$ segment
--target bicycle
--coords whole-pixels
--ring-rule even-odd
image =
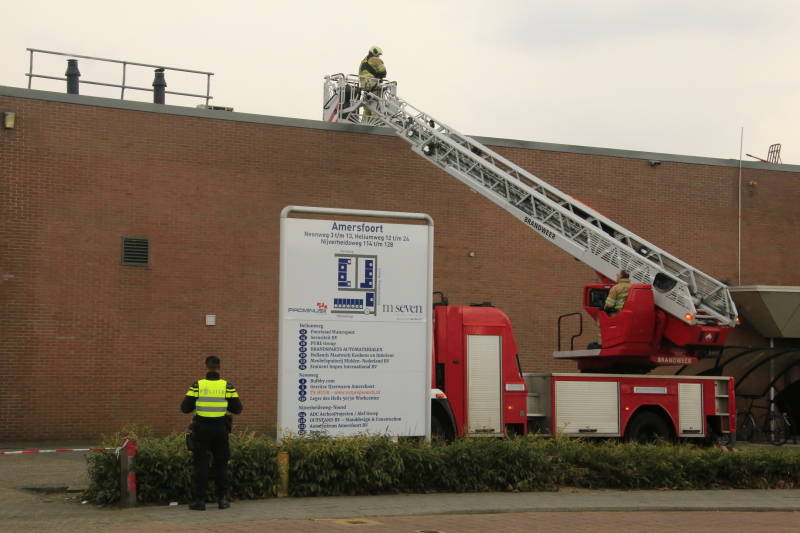
[[[737,411],[736,427],[737,441],[760,442],[767,441],[776,446],[780,446],[786,443],[790,435],[791,424],[786,413],[778,412],[775,400],[768,400],[768,406],[754,405],[755,400],[763,398],[758,395],[737,395],[738,397],[750,400],[748,407],[742,411]],[[766,413],[758,416],[754,415],[754,409],[766,410]],[[776,409],[771,409],[771,405],[775,405]]]

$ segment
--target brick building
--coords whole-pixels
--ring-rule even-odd
[[[177,408],[188,386],[203,374],[202,358],[213,353],[223,358],[223,375],[239,388],[245,408],[238,425],[271,432],[276,424],[279,246],[279,213],[287,205],[426,212],[435,220],[435,289],[444,291],[454,305],[489,300],[511,317],[524,371],[570,371],[573,363],[553,360],[557,316],[580,309],[582,286],[597,280],[594,272],[537,235],[501,209],[413,153],[405,142],[381,128],[204,110],[0,87],[0,112],[15,112],[16,127],[0,131],[0,359],[5,379],[0,388],[0,439],[89,438],[120,429],[127,421],[153,425],[159,435],[184,428],[189,420]],[[558,145],[476,137],[522,167],[717,279],[738,280],[738,161]],[[799,166],[743,162],[741,284],[800,285],[800,211]],[[149,267],[123,266],[121,259],[122,237],[150,239]],[[746,323],[732,333],[728,343],[765,344]],[[588,322],[581,345],[595,335]],[[216,326],[205,326],[207,314],[217,315]]]

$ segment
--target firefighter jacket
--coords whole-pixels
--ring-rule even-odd
[[[370,54],[362,60],[359,68],[360,84],[360,89],[373,90],[377,88],[379,84],[378,80],[386,78],[387,72],[386,68],[382,60],[377,56]]]
[[[604,305],[604,309],[610,316],[614,316],[618,312],[623,309],[624,304],[627,298],[631,285],[630,279],[626,278],[621,278],[610,290]]]

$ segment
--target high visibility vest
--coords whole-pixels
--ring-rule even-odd
[[[227,411],[228,398],[236,394],[234,390],[233,394],[227,390],[227,382],[221,379],[213,381],[204,379],[198,382],[197,398],[195,409],[197,415],[204,417],[223,417]]]

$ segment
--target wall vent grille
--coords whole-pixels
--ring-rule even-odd
[[[149,239],[141,238],[137,238],[123,237],[122,242],[122,266],[128,266],[149,267]]]

